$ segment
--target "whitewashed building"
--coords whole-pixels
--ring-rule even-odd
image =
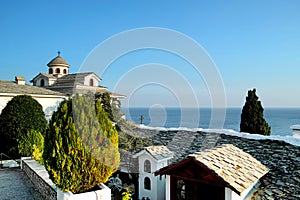
[[[138,195],[139,199],[144,200],[165,200],[165,184],[166,186],[165,176],[161,176],[159,177],[154,175],[154,172],[168,165],[168,161],[173,157],[173,153],[165,146],[159,145],[161,146],[152,146],[146,147],[142,150],[134,155],[133,154],[133,158],[138,158],[138,166],[139,166],[138,170],[139,176],[138,180],[139,186]]]
[[[98,75],[93,72],[88,72],[76,73],[70,74],[69,71],[70,65],[64,58],[60,56],[60,52],[58,52],[58,55],[54,58],[47,64],[48,68],[48,73],[40,73],[31,80],[34,86],[42,87],[51,90],[65,94],[67,96],[71,96],[76,93],[85,93],[89,92],[96,93],[100,93],[109,92],[112,102],[115,106],[120,107],[119,99],[125,98],[126,96],[108,91],[106,87],[100,85],[101,79]]]
[[[36,76],[30,81],[34,85],[27,85],[25,82],[25,78],[21,76],[16,76],[14,81],[8,81],[0,80],[0,112],[13,97],[19,95],[30,95],[35,99],[42,105],[47,119],[51,117],[53,112],[56,110],[60,102],[65,99],[71,96],[75,93],[85,93],[89,92],[96,93],[96,92],[100,93],[109,92],[112,100],[112,102],[110,102],[120,109],[120,103],[119,99],[125,98],[125,96],[120,94],[113,93],[107,90],[107,88],[100,85],[101,78],[94,73],[90,72],[79,73],[69,74],[70,63],[69,65],[65,59],[60,56],[60,52],[58,52],[58,55],[54,58],[47,64],[48,68],[48,73],[40,73]]]
[[[52,115],[52,114],[56,109],[60,102],[64,100],[66,97],[64,94],[54,91],[43,88],[30,85],[26,85],[24,77],[16,76],[15,81],[8,81],[0,80],[0,113],[9,101],[14,97],[20,95],[29,95],[31,96],[41,104],[46,117],[48,120]]]

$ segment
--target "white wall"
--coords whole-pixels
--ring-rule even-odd
[[[158,175],[157,177],[156,175],[157,185],[157,198],[160,200],[164,200],[165,198],[166,193],[165,189],[166,185],[166,180],[165,175],[164,175],[160,177],[160,175]]]
[[[64,100],[65,97],[53,96],[48,95],[41,96],[43,95],[32,95],[32,97],[38,101],[42,106],[47,120],[49,120],[51,117],[54,111],[56,111],[57,107],[58,107],[60,102]],[[0,95],[0,113],[1,113],[3,109],[10,100],[15,96],[17,96],[17,94],[12,94],[10,95]]]
[[[48,78],[43,76],[39,76],[35,81],[33,85],[41,87],[39,86],[41,86],[40,81],[41,83],[41,79],[44,79],[44,86],[48,86],[49,84]]]
[[[34,97],[34,99],[35,99],[42,105],[43,109],[43,110],[45,114],[46,119],[49,120],[52,116],[53,112],[56,111],[58,106],[59,106],[60,102],[61,102],[65,99],[60,97],[58,98],[59,97],[53,98],[48,98]]]
[[[58,187],[57,192],[57,200],[92,200],[90,199],[97,200],[111,200],[111,190],[106,186],[102,183],[99,185],[101,186],[101,190],[100,190],[89,192],[84,193],[74,194],[70,192],[62,192]]]
[[[170,200],[171,198],[171,188],[170,190],[171,186],[171,179],[169,175],[166,176],[165,192],[165,200]]]
[[[4,97],[0,96],[0,114],[6,105],[7,103],[7,102],[11,100],[13,98],[10,96],[6,97],[8,96],[2,96]]]
[[[156,178],[153,173],[148,173],[144,172],[144,164],[145,160],[149,160],[151,164],[151,172],[153,172],[156,166],[155,161],[152,157],[146,154],[142,154],[139,158],[139,195],[139,199],[142,199],[144,196],[145,198],[147,197],[151,199],[157,199],[157,189]],[[145,177],[149,177],[151,182],[151,190],[148,190],[144,189],[144,181]]]
[[[159,177],[161,176],[156,176],[155,177],[154,172],[162,168],[163,167],[167,166],[167,160],[155,160],[152,156],[147,153],[145,153],[139,156],[139,198],[141,199],[144,197],[148,197],[152,200],[164,200],[165,198],[165,176]],[[144,164],[145,160],[149,160],[151,163],[151,173],[148,173],[144,172]],[[145,177],[149,177],[151,181],[151,190],[148,190],[144,189],[144,179]]]
[[[99,85],[99,81],[101,81],[93,74],[89,74],[91,75],[87,75],[84,79],[84,85],[90,86],[88,85],[90,85],[90,79],[94,79],[93,80],[94,85],[92,86],[98,86]]]
[[[251,197],[252,190],[254,189],[254,186],[251,186],[240,195],[239,195],[230,189],[226,187],[225,190],[225,200],[241,200],[248,199],[248,197],[249,193]]]

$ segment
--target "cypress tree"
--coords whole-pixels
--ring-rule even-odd
[[[44,154],[43,155],[46,168],[49,173],[51,180],[63,191],[70,191],[74,193],[78,193],[85,192],[92,189],[101,183],[106,182],[111,175],[115,172],[119,165],[120,157],[118,150],[118,134],[103,110],[101,106],[100,100],[94,101],[94,97],[85,95],[83,96],[75,95],[72,100],[66,100],[61,103],[57,111],[53,115],[49,123],[49,128],[46,133]]]
[[[248,133],[265,135],[269,136],[271,131],[271,127],[268,124],[264,118],[263,113],[264,110],[262,106],[260,100],[259,102],[258,97],[256,94],[256,89],[254,89],[248,91],[248,96],[246,97],[246,101],[244,106],[243,107],[241,115],[240,130],[242,132],[248,132]]]
[[[101,94],[100,93],[96,93],[95,96],[96,99],[100,99],[103,110],[105,111],[108,117],[111,121],[114,121],[113,110],[112,112],[111,98],[109,93],[107,92],[105,92]]]
[[[47,121],[44,114],[43,109],[39,102],[34,99],[30,96],[26,95],[20,95],[16,96],[10,100],[2,111],[0,118],[0,152],[6,153],[15,159],[23,155],[19,153],[18,146],[18,141],[29,132],[36,131],[44,135],[46,130],[47,125]],[[27,154],[22,156],[28,156]]]

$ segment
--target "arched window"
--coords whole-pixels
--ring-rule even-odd
[[[145,160],[144,163],[144,172],[152,173],[151,172],[151,162],[149,160]]]
[[[94,86],[94,81],[91,77],[89,85],[92,86]]]
[[[41,87],[45,86],[45,82],[44,79],[41,79],[40,81],[40,85]]]
[[[49,70],[49,74],[53,74],[53,69],[51,67]]]
[[[149,190],[151,190],[151,181],[149,177],[145,177],[144,182],[144,189]]]
[[[58,74],[60,73],[60,68],[56,68],[55,72]]]
[[[65,68],[63,71],[63,74],[67,74],[67,70]]]

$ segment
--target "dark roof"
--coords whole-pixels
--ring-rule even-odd
[[[31,80],[29,81],[32,82],[38,77],[41,76],[41,75],[46,77],[50,79],[57,79],[57,77],[56,77],[52,74],[40,73]]]
[[[0,93],[20,94],[25,94],[48,95],[52,95],[61,96],[65,96],[65,95],[59,92],[54,91],[40,87],[29,85],[20,85],[14,82],[10,81],[8,81],[0,80]]]
[[[186,158],[190,155],[198,151],[207,149],[206,146],[213,146],[225,144],[233,144],[237,147],[248,153],[258,160],[270,170],[268,174],[261,178],[260,182],[260,186],[256,189],[257,193],[253,193],[254,199],[299,199],[299,192],[300,179],[298,178],[300,174],[300,147],[281,141],[267,139],[261,140],[251,139],[240,137],[237,133],[237,136],[233,136],[219,133],[197,131],[169,130],[164,131],[145,129],[141,129],[136,127],[129,130],[132,135],[148,137],[153,141],[149,145],[164,145],[174,152],[174,159],[172,161],[176,163]],[[206,145],[210,143],[215,145]]]
[[[100,77],[93,72],[81,72],[83,73],[79,73],[69,74],[65,75],[59,78],[59,80],[82,80],[87,76],[91,74],[94,74],[99,80],[103,80]]]
[[[65,75],[59,78],[58,77],[56,81],[53,85],[49,86],[49,88],[60,87],[66,87],[78,85],[83,85],[84,83],[84,78],[89,75],[92,74],[93,74],[98,78],[101,80],[95,73],[91,72],[87,72],[83,73],[78,73]]]
[[[62,58],[59,54],[58,56],[52,59],[47,65],[48,67],[57,66],[61,66],[68,67],[71,65],[67,63],[64,58]]]

